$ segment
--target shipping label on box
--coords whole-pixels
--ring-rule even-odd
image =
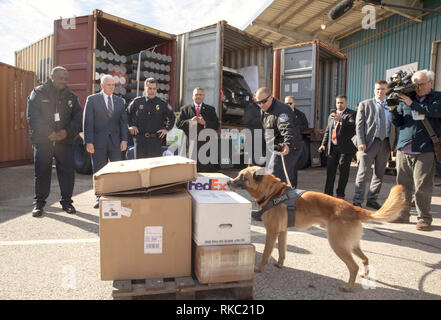
[[[188,182],[188,190],[191,191],[231,191],[227,184],[230,179],[229,177],[223,174],[219,173],[198,173],[197,180]]]
[[[251,215],[252,203],[235,192],[229,191],[221,191],[217,192],[205,191],[189,191],[192,197],[193,209],[193,239],[197,245],[247,244],[251,241],[250,233]]]

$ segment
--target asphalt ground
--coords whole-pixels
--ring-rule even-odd
[[[33,193],[33,165],[0,169],[0,300],[55,300],[111,300],[112,281],[100,281],[99,224],[98,210],[92,208],[95,198],[93,193],[91,176],[77,175],[73,200],[78,214],[70,215],[62,211],[59,201],[59,190],[55,169],[53,171],[51,193],[42,218],[33,218],[31,214]],[[317,226],[302,233],[291,228],[288,234],[287,254],[284,268],[280,269],[274,266],[279,253],[274,249],[271,260],[262,273],[254,274],[254,299],[259,300],[420,300],[424,299],[433,300],[441,299],[441,187],[435,186],[432,201],[432,214],[434,218],[431,232],[416,231],[416,211],[412,210],[411,224],[365,223],[361,247],[370,260],[371,273],[368,279],[358,277],[353,293],[342,293],[338,288],[345,284],[349,276],[346,266],[334,253],[328,243],[325,230]],[[299,171],[299,188],[322,192],[325,180],[326,172],[324,168],[314,168]],[[261,260],[265,239],[265,230],[262,223],[253,221],[251,228],[251,239],[256,248],[256,264]],[[394,176],[386,174],[379,200],[381,204],[396,181]],[[352,200],[356,167],[352,166],[345,199]],[[202,299],[232,299],[226,294],[209,294]],[[225,171],[227,175],[234,177],[238,171]],[[252,200],[246,192],[240,192],[245,197]],[[435,183],[439,184],[441,179],[436,176]]]

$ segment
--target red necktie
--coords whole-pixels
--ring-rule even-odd
[[[334,125],[334,129],[332,133],[332,140],[336,145],[337,143],[337,127],[338,129],[339,122],[338,122]]]
[[[196,112],[196,116],[199,117],[200,115],[200,105],[197,105]]]

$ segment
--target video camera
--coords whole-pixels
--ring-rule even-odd
[[[400,102],[398,94],[402,93],[408,96],[413,100],[416,95],[416,85],[412,83],[412,80],[411,80],[413,73],[408,74],[407,72],[400,70],[391,77],[388,83],[388,90],[386,95],[390,97],[386,100],[388,106],[397,106]]]

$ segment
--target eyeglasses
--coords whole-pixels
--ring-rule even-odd
[[[288,102],[285,104],[289,105],[293,105],[295,103],[291,102]]]
[[[415,88],[418,88],[430,82],[429,80],[428,82],[420,83],[415,83],[413,84],[417,87]]]
[[[255,101],[255,102],[257,105],[264,104],[266,103],[271,96],[272,95],[268,96],[268,97],[264,99],[259,101]]]

